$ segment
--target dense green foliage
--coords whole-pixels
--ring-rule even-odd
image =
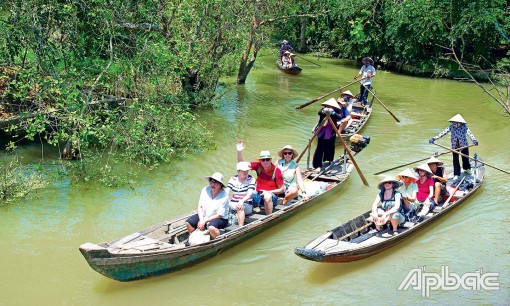
[[[506,52],[510,43],[508,36],[510,32],[510,19],[508,3],[503,0],[453,0],[449,1],[437,0],[382,0],[334,1],[327,0],[307,2],[317,11],[328,11],[315,19],[307,20],[306,35],[311,50],[341,57],[356,59],[369,55],[375,57],[377,64],[391,66],[409,64],[431,71],[442,68],[455,69],[456,65],[449,61],[452,49],[460,56],[461,60],[482,66],[484,68],[490,67],[503,57],[507,56]],[[302,20],[294,19],[279,24],[280,34],[297,43],[302,35]]]
[[[9,131],[27,139],[42,139],[60,148],[65,156],[80,159],[83,165],[75,167],[89,173],[84,164],[93,165],[99,156],[111,164],[113,160],[150,166],[212,147],[211,136],[194,114],[196,110],[213,106],[219,78],[239,72],[238,83],[244,83],[261,47],[275,48],[282,39],[287,39],[300,50],[356,59],[369,55],[375,58],[378,65],[400,67],[409,63],[424,71],[432,71],[439,75],[448,75],[456,66],[448,59],[452,49],[464,60],[484,67],[497,64],[502,70],[509,66],[502,60],[496,63],[506,52],[510,22],[507,2],[502,0],[369,0],[347,1],[319,0],[300,1],[278,0],[241,0],[179,0],[175,1],[151,0],[104,1],[100,0],[15,0],[4,3],[0,13],[0,117],[10,114],[31,114],[27,118],[13,125]],[[107,174],[111,165],[97,167]],[[16,142],[11,142],[10,149],[16,149]]]

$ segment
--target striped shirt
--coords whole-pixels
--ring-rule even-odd
[[[230,179],[227,187],[231,190],[233,194],[231,200],[229,201],[236,203],[240,200],[244,198],[248,193],[249,192],[251,192],[255,190],[255,179],[250,175],[249,174],[245,180],[246,181],[240,182],[239,179],[238,175],[233,175]]]

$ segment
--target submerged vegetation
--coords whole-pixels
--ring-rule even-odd
[[[211,134],[198,119],[195,112],[214,107],[215,96],[221,77],[237,75],[237,84],[244,84],[261,48],[274,49],[283,38],[291,41],[298,51],[354,59],[369,55],[374,57],[378,65],[399,70],[411,63],[417,73],[426,73],[440,77],[465,77],[466,72],[460,64],[466,62],[483,71],[493,71],[496,66],[498,73],[488,75],[508,85],[508,65],[506,60],[509,43],[510,20],[507,2],[502,0],[426,0],[407,1],[385,0],[335,1],[330,0],[296,1],[281,0],[207,1],[191,0],[169,1],[119,1],[13,0],[0,5],[0,119],[21,118],[2,128],[12,137],[6,148],[15,152],[20,139],[43,141],[58,147],[64,159],[78,160],[65,166],[77,180],[88,181],[93,175],[102,178],[105,185],[113,185],[130,181],[112,174],[112,168],[117,162],[149,167],[200,152],[214,147]]]

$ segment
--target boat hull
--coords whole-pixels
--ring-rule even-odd
[[[80,251],[92,269],[110,278],[120,281],[130,281],[173,272],[196,264],[211,258],[236,245],[289,218],[302,210],[320,203],[319,199],[323,199],[342,187],[344,182],[353,171],[354,166],[350,161],[344,162],[340,157],[328,173],[306,170],[302,172],[307,179],[304,186],[320,185],[325,188],[317,191],[305,199],[296,200],[287,206],[278,205],[271,215],[259,214],[255,217],[246,217],[251,220],[241,227],[235,226],[229,230],[225,229],[223,233],[215,239],[201,244],[186,246],[186,242],[189,235],[186,229],[185,222],[194,212],[160,223],[112,242],[98,244],[86,243],[80,246]]]
[[[279,69],[285,73],[293,75],[297,75],[297,74],[301,73],[302,70],[303,69],[298,66],[297,65],[290,68],[287,68],[283,67],[280,60],[279,59],[276,63]]]
[[[334,230],[327,233],[317,238],[304,247],[297,247],[294,251],[297,256],[309,260],[318,262],[335,263],[342,263],[360,260],[377,254],[392,247],[424,229],[429,225],[444,216],[450,211],[459,206],[479,189],[483,182],[485,171],[483,165],[478,165],[477,170],[479,175],[474,179],[475,183],[470,191],[428,218],[422,221],[417,223],[410,228],[403,231],[399,230],[399,234],[390,237],[386,239],[382,239],[377,243],[362,245],[377,234],[373,233],[374,227],[367,227],[356,234],[356,230],[351,231],[352,234],[347,233],[348,238],[335,240],[331,239]],[[354,219],[335,229],[348,225],[353,229],[357,226],[350,226],[356,223]],[[366,219],[370,214],[370,210],[357,218]],[[366,239],[362,239],[362,235],[367,235]],[[356,239],[361,239],[359,245]],[[341,250],[335,251],[336,247]]]

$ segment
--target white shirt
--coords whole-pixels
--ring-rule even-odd
[[[211,216],[218,214],[224,219],[228,219],[229,205],[229,201],[228,196],[225,190],[223,188],[221,191],[213,200],[212,195],[212,190],[210,186],[207,186],[202,189],[199,201],[199,205],[202,209],[203,214],[202,218],[208,218]]]
[[[363,82],[363,85],[371,85],[372,83],[372,78],[374,75],[375,77],[376,73],[375,69],[372,65],[368,65],[368,66],[363,65],[360,70],[359,73],[359,75],[363,78],[368,76],[369,73],[372,77],[365,79],[361,82]]]

